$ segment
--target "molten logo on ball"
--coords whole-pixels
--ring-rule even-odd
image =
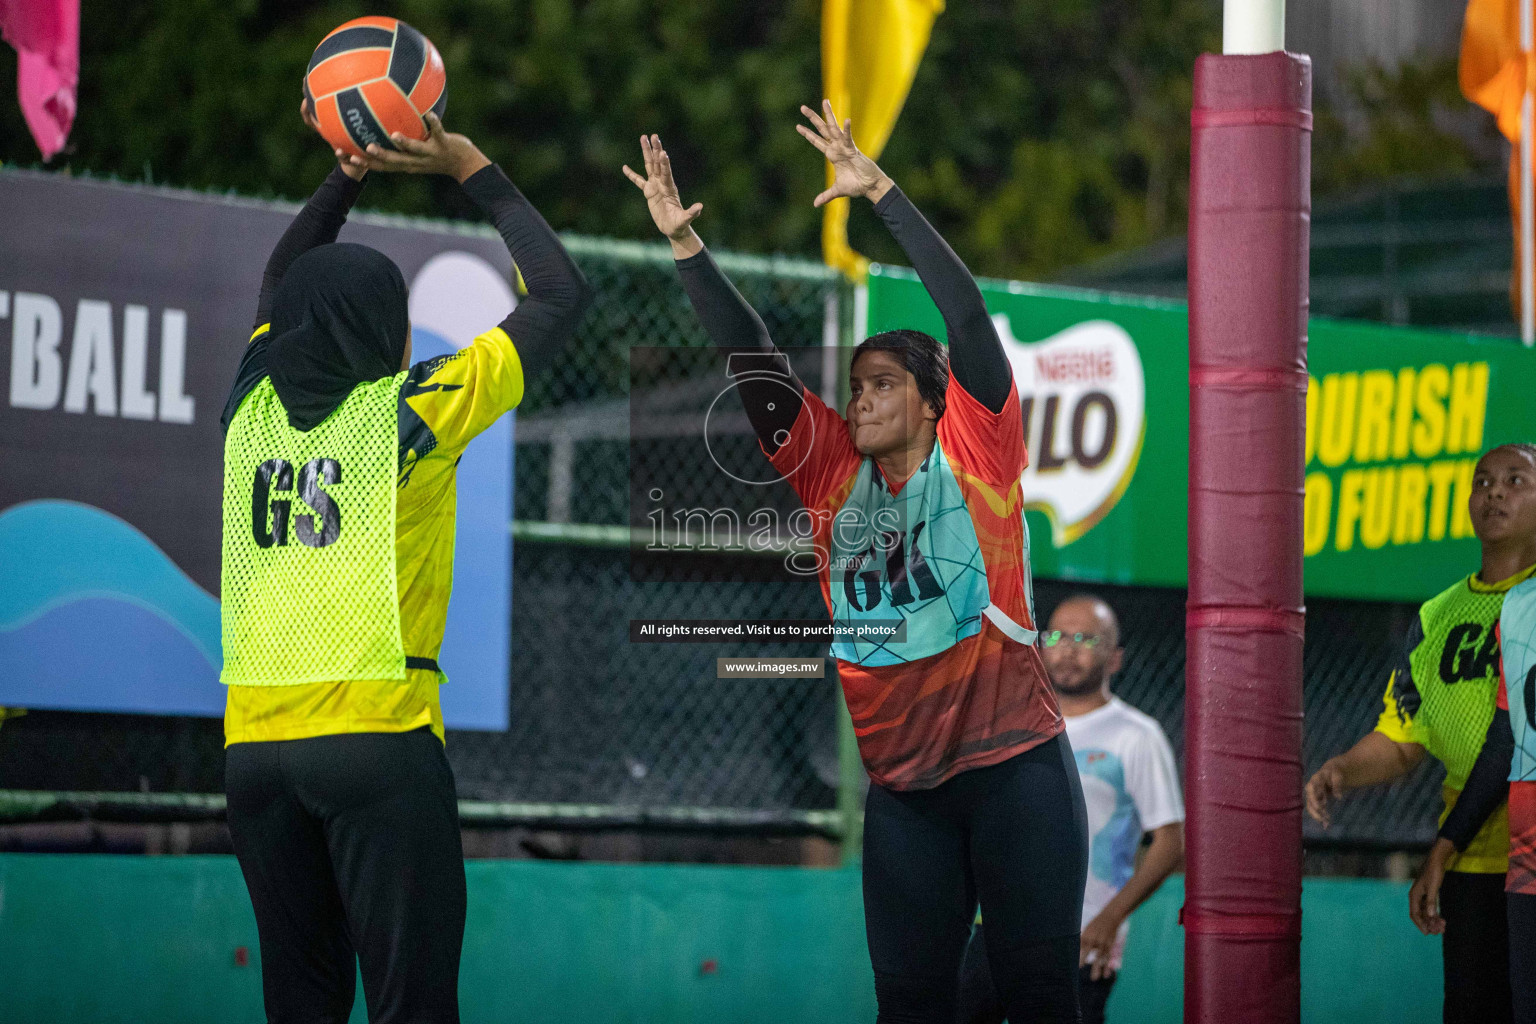
[[[1021,480],[1025,507],[1045,512],[1052,525],[1053,543],[1058,549],[1079,539],[1108,514],[1129,486],[1137,465],[1145,429],[1145,382],[1139,353],[1129,334],[1117,324],[1101,320],[1083,322],[1038,342],[1026,343],[1015,337],[1007,314],[997,314],[993,318],[1008,353],[1019,392],[1030,463]]]

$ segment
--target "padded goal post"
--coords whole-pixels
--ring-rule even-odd
[[[1186,788],[1188,797],[1185,1020],[1202,1024],[1295,1024],[1299,1019],[1300,977],[1304,462],[1310,194],[1311,66],[1308,57],[1279,52],[1201,56],[1196,65],[1193,106],[1189,241],[1190,390],[1189,589],[1187,616]]]

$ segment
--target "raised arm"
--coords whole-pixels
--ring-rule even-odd
[[[671,170],[669,158],[656,134],[640,139],[646,175],[642,176],[625,165],[623,172],[642,191],[657,227],[671,244],[679,275],[694,309],[712,342],[724,352],[754,355],[752,375],[741,378],[737,387],[750,421],[766,453],[773,456],[798,417],[804,402],[787,398],[783,384],[788,383],[795,395],[803,395],[804,387],[790,367],[788,360],[775,346],[763,321],[721,271],[691,226],[702,211],[701,203],[684,209]]]
[[[527,380],[552,364],[574,335],[575,329],[592,296],[587,281],[554,232],[497,165],[489,164],[461,182],[463,189],[490,217],[508,248],[527,286],[527,295],[499,325],[515,343]]]
[[[341,150],[337,149],[338,165],[315,192],[281,237],[270,256],[263,273],[254,328],[259,328],[270,321],[271,307],[277,286],[293,261],[305,252],[320,245],[334,242],[363,186],[366,167],[347,161]],[[305,103],[301,103],[301,114],[306,124],[318,132],[318,126]]]
[[[429,138],[420,142],[397,134],[391,137],[396,149],[390,152],[370,143],[365,158],[351,158],[355,164],[383,170],[450,175],[492,220],[523,276],[529,294],[499,325],[514,343],[525,380],[550,365],[569,341],[591,297],[584,277],[550,227],[502,171],[464,135],[446,133],[435,113],[425,115]]]
[[[834,198],[862,196],[868,198],[913,265],[946,324],[952,375],[961,386],[993,413],[1001,412],[1013,382],[1010,365],[973,277],[958,256],[888,176],[854,144],[850,121],[838,122],[829,101],[823,101],[823,115],[803,105],[801,110],[812,126],[796,125],[801,135],[826,156],[836,172],[833,184],[814,199],[818,208]]]

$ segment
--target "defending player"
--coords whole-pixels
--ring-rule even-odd
[[[278,241],[265,270],[254,333],[222,417],[226,429],[223,581],[228,823],[257,918],[267,1019],[274,1024],[347,1021],[360,964],[370,1022],[421,1024],[458,1021],[457,984],[465,916],[465,885],[453,774],[444,755],[438,664],[453,566],[456,462],[469,442],[521,399],[525,377],[547,366],[572,333],[586,301],[585,281],[546,224],[502,173],[462,135],[448,135],[430,114],[427,142],[393,138],[399,150],[342,162]],[[493,220],[527,281],[528,294],[512,314],[457,354],[411,365],[406,288],[400,271],[385,255],[363,246],[333,243],[369,169],[450,174]]]
[[[1511,587],[1500,613],[1500,674],[1496,709],[1485,736],[1484,744],[1460,797],[1445,820],[1410,895],[1412,918],[1425,934],[1445,934],[1446,928],[1442,899],[1447,864],[1467,847],[1506,798],[1509,827],[1509,865],[1505,880],[1512,1014],[1517,1024],[1536,1024],[1536,577]],[[1533,462],[1524,482],[1526,492],[1536,491],[1536,446],[1523,446]],[[1528,494],[1514,500],[1534,501]]]
[[[1130,914],[1184,863],[1183,803],[1172,749],[1158,722],[1111,694],[1110,681],[1124,663],[1118,620],[1110,606],[1097,596],[1081,593],[1058,604],[1042,637],[1044,662],[1062,710],[1082,780],[1089,821],[1089,872],[1084,903],[1079,984],[1084,1024],[1102,1024],[1109,995],[1121,966]],[[983,929],[978,926],[967,949],[961,976],[957,1024],[1001,1024],[1005,1017],[988,965]],[[1136,855],[1145,834],[1151,840],[1138,865]]]
[[[1468,506],[1473,529],[1483,548],[1480,572],[1461,580],[1422,606],[1386,688],[1385,707],[1375,728],[1346,753],[1328,760],[1306,785],[1308,813],[1327,827],[1330,803],[1353,789],[1389,781],[1411,772],[1427,751],[1446,765],[1442,823],[1457,805],[1495,710],[1499,645],[1494,631],[1508,591],[1536,573],[1536,447],[1506,444],[1486,452],[1476,467]],[[1506,815],[1493,815],[1444,866],[1448,872],[1438,898],[1444,922],[1444,1020],[1449,1024],[1494,1024],[1511,1019],[1504,889],[1509,839]]]
[[[863,861],[866,925],[881,1021],[953,1022],[958,969],[978,900],[985,913],[988,946],[1004,1004],[1016,1021],[1076,1021],[1080,918],[1086,859],[1085,811],[1075,763],[1036,648],[1020,481],[1026,460],[1019,402],[1009,364],[976,285],[963,264],[888,177],[858,149],[826,103],[823,116],[802,107],[812,127],[796,127],[836,168],[835,184],[815,198],[817,207],[838,196],[866,197],[910,258],[947,324],[949,351],[927,334],[906,330],[874,335],[853,356],[846,420],[803,387],[771,340],[764,324],[721,273],[691,226],[702,207],[683,207],[659,138],[642,139],[646,176],[623,170],[644,193],[657,228],[668,238],[693,306],[717,347],[760,354],[764,373],[742,378],[738,388],[761,447],[816,519],[823,594],[835,623],[905,620],[907,640],[900,644],[839,638],[832,647],[871,785],[867,799]]]

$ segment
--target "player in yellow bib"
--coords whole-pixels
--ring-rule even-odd
[[[454,780],[444,753],[437,664],[451,583],[457,461],[469,442],[522,399],[525,376],[540,371],[568,340],[587,301],[586,283],[556,237],[506,177],[462,135],[451,135],[429,114],[429,139],[420,143],[394,136],[395,149],[343,160],[284,233],[266,267],[255,328],[226,405],[222,591],[229,828],[257,917],[267,1021],[343,1023],[351,1015],[359,966],[372,1024],[458,1024],[457,985],[465,916],[465,886]],[[528,285],[528,295],[511,315],[458,353],[411,365],[406,288],[400,271],[383,253],[334,241],[370,169],[449,174],[494,221]]]
[[[1422,604],[1388,684],[1378,725],[1347,752],[1326,761],[1305,787],[1308,812],[1327,828],[1331,803],[1352,789],[1397,779],[1415,768],[1427,753],[1445,763],[1443,822],[1463,790],[1493,718],[1498,685],[1499,647],[1495,631],[1506,592],[1536,572],[1536,502],[1509,500],[1536,487],[1536,459],[1528,445],[1505,445],[1490,450],[1478,463],[1469,500],[1470,521],[1482,547],[1481,569]],[[1439,907],[1444,920],[1444,1020],[1449,1024],[1501,1024],[1512,1019],[1503,889],[1509,846],[1508,818],[1501,808],[1448,864]]]

